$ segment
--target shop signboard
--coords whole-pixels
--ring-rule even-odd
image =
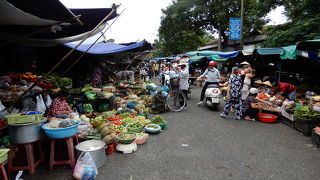
[[[241,39],[241,18],[230,18],[229,27],[230,32],[229,35],[229,39],[232,40],[236,40]]]

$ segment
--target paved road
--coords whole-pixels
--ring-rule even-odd
[[[147,143],[139,146],[137,152],[130,154],[125,154],[117,153],[107,156],[107,164],[103,167],[99,169],[99,174],[97,179],[102,180],[106,179],[119,180],[182,180],[229,179],[246,180],[250,179],[257,180],[273,179],[278,180],[313,180],[320,179],[319,175],[320,165],[320,150],[318,150],[311,145],[311,138],[304,136],[295,130],[281,123],[273,124],[268,124],[243,120],[239,121],[234,120],[232,116],[226,120],[219,117],[219,112],[215,112],[211,111],[205,107],[196,107],[195,105],[198,100],[201,88],[196,87],[192,87],[192,93],[190,97],[188,109],[178,113],[169,112],[162,115],[167,119],[169,123],[166,129],[159,134],[150,136]],[[45,170],[38,170],[37,175],[31,176],[25,175],[23,179],[71,179],[72,172],[67,166],[60,169],[56,168],[52,172]]]

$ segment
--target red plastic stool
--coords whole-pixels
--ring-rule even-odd
[[[44,161],[44,154],[42,150],[40,141],[38,141],[36,142],[29,143],[23,144],[10,144],[10,148],[8,160],[8,171],[9,175],[10,175],[12,171],[24,170],[28,170],[31,175],[35,174],[35,170],[38,165],[42,162]],[[14,168],[13,164],[14,154],[17,146],[22,146],[24,147],[26,151],[27,161],[28,166],[15,166]],[[33,145],[37,143],[40,154],[40,159],[37,161],[35,161],[34,150]]]
[[[5,164],[6,163],[1,163],[0,166],[2,174],[4,180],[8,180],[8,177],[4,166]]]
[[[54,170],[53,169],[53,166],[56,165],[70,164],[71,168],[73,169],[75,165],[75,160],[74,143],[73,141],[75,138],[76,142],[77,143],[78,143],[78,139],[77,136],[74,136],[70,137],[62,139],[50,139],[51,143],[50,144],[50,171]],[[56,161],[55,158],[55,145],[56,141],[65,141],[67,145],[69,159],[67,160]]]

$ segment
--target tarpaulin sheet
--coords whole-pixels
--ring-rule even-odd
[[[216,61],[225,61],[229,59],[230,58],[223,58],[219,56],[210,56],[210,59]]]
[[[239,51],[234,51],[232,52],[219,52],[218,55],[219,57],[224,58],[230,58],[237,57],[239,53]]]
[[[188,59],[193,63],[196,63],[204,59],[205,58],[207,57],[205,56],[193,56]]]
[[[89,49],[87,53],[92,54],[110,54],[128,51],[138,50],[138,51],[142,50],[143,46],[147,44],[147,42],[143,40],[143,41],[138,42],[127,46],[126,45],[122,45],[111,43],[99,43],[95,44]],[[84,52],[88,50],[87,49],[93,44],[83,44],[76,48],[76,50]],[[64,45],[70,48],[73,48],[77,46],[77,44],[73,43],[66,43]]]
[[[261,55],[279,55],[284,51],[283,48],[257,48],[258,53]]]
[[[280,58],[283,59],[291,59],[295,60],[297,55],[296,47],[298,46],[294,45],[290,45],[292,46],[281,47],[283,48],[283,52],[280,54]]]
[[[74,40],[78,40],[81,35],[92,30],[98,23],[112,11],[112,8],[82,9],[68,9],[58,0],[0,0],[0,39],[9,42],[16,39],[20,39],[14,43],[16,43],[33,46],[47,46],[70,42]],[[55,23],[64,21],[73,18],[73,16],[70,11],[76,15],[81,15],[79,19],[84,25],[80,25],[75,19],[59,25],[54,25]],[[114,13],[106,20],[111,20],[118,15]],[[21,38],[19,37],[28,35],[27,37]],[[99,27],[104,28],[104,25]]]

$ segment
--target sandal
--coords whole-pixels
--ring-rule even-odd
[[[203,104],[203,102],[199,102],[198,101],[197,106],[201,106],[199,105]]]

